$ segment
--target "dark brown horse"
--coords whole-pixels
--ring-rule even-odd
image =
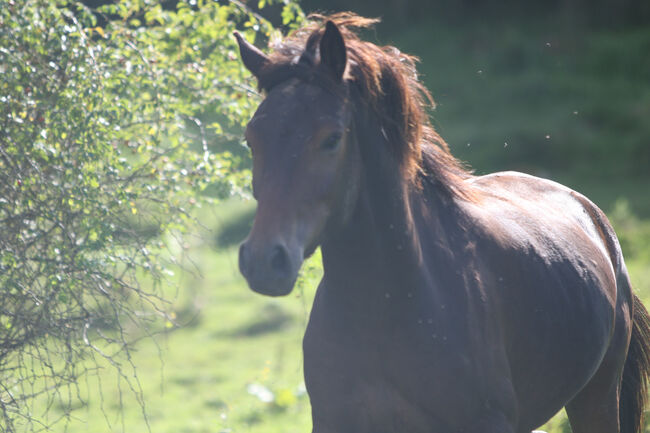
[[[650,364],[650,324],[646,310],[633,294],[617,238],[604,214],[587,198],[557,183],[512,171],[475,177],[453,158],[443,140],[431,129],[424,107],[431,97],[417,80],[414,57],[360,40],[351,29],[374,22],[349,14],[317,18],[266,55],[238,36],[243,61],[267,94],[245,131],[253,156],[253,190],[259,204],[253,228],[240,250],[240,269],[253,290],[270,296],[289,294],[304,258],[321,246],[324,270],[304,339],[305,381],[311,401],[314,433],[528,433],[565,407],[574,433],[640,433]]]

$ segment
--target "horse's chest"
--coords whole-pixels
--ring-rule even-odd
[[[314,432],[335,433],[395,433],[399,432],[422,433],[428,433],[432,431],[448,431],[445,423],[431,416],[429,412],[403,395],[389,383],[379,378],[359,378],[351,379],[347,377],[346,385],[337,392],[335,397],[328,392],[323,393],[324,389],[318,386],[310,388],[310,395],[314,419]]]
[[[332,321],[321,322],[318,317],[311,321],[304,340],[305,378],[313,409],[315,426],[321,423],[338,432],[423,432],[456,430],[459,426],[449,426],[465,418],[463,414],[471,413],[473,408],[480,406],[480,392],[468,393],[469,389],[479,390],[480,386],[471,365],[469,354],[448,336],[438,332],[426,323],[396,324],[394,329],[372,329],[359,325],[344,329]]]

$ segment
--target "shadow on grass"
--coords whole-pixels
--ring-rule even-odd
[[[279,306],[275,304],[266,304],[256,312],[254,320],[243,326],[220,335],[224,336],[237,338],[246,337],[255,337],[273,333],[280,332],[291,326],[294,320],[292,316]]]

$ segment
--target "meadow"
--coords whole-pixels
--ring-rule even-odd
[[[319,279],[318,252],[306,265],[301,282],[287,298],[271,299],[251,292],[237,269],[237,241],[245,232],[254,203],[235,200],[204,210],[198,215],[206,230],[187,247],[186,262],[192,262],[192,270],[178,275],[174,282],[179,289],[171,309],[176,322],[154,338],[141,340],[132,352],[145,403],[144,414],[133,393],[117,380],[114,372],[108,368],[91,377],[79,387],[85,403],[74,408],[66,430],[71,433],[138,432],[173,433],[231,432],[270,433],[302,433],[310,431],[311,424],[308,399],[305,393],[302,375],[301,341],[316,285]],[[643,219],[633,214],[624,196],[619,196],[612,208],[606,208],[621,238],[635,290],[650,304],[650,219]],[[564,415],[560,414],[545,427],[549,433],[559,433],[569,431]],[[49,417],[61,415],[66,407],[54,406]],[[95,392],[100,384],[102,393]]]
[[[647,151],[631,157],[636,142],[649,139],[648,122],[639,122],[640,128],[626,130],[627,122],[650,115],[650,88],[643,84],[644,50],[650,40],[650,32],[596,35],[592,38],[577,38],[570,47],[546,36],[542,29],[529,39],[520,37],[524,29],[505,28],[491,33],[489,28],[474,29],[474,37],[493,44],[491,49],[477,48],[464,32],[439,26],[431,27],[429,36],[439,42],[434,46],[422,39],[422,27],[384,37],[407,51],[423,56],[421,71],[440,105],[434,116],[443,136],[448,138],[454,152],[476,167],[479,173],[500,169],[517,169],[556,179],[586,194],[606,212],[617,230],[636,293],[650,306],[650,204]],[[195,216],[205,228],[190,239],[183,256],[189,271],[176,274],[169,289],[174,320],[152,339],[143,339],[134,347],[132,359],[142,391],[143,408],[110,368],[104,368],[79,385],[83,403],[74,407],[52,406],[48,417],[52,419],[72,408],[70,421],[56,425],[55,431],[102,433],[106,432],[205,433],[302,433],[311,431],[310,411],[302,377],[301,341],[319,276],[318,253],[307,265],[299,285],[288,298],[270,299],[251,292],[237,270],[237,243],[245,236],[255,203],[234,199],[202,210]],[[549,433],[569,432],[564,414],[560,414],[544,427]],[[616,54],[619,59],[636,59],[637,64],[596,65],[600,59]],[[464,52],[464,58],[452,61],[456,52]],[[43,407],[35,407],[34,416],[40,417]],[[617,146],[620,152],[612,152],[608,146]],[[573,144],[560,152],[565,143]]]

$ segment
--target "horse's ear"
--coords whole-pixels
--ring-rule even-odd
[[[245,67],[255,76],[258,77],[263,66],[269,62],[269,58],[261,51],[253,45],[246,41],[239,32],[235,31],[234,35],[238,43],[241,57]]]
[[[331,21],[327,21],[325,30],[320,42],[320,51],[321,65],[327,68],[333,74],[334,78],[338,81],[342,80],[346,66],[347,58],[345,42],[339,28]]]

